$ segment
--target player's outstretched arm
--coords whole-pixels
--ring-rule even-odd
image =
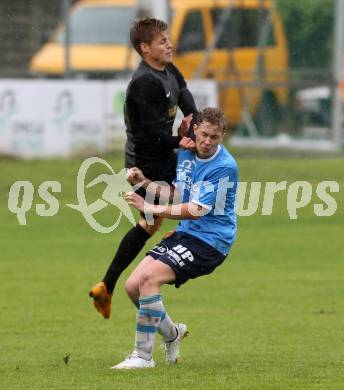
[[[145,202],[143,198],[134,192],[129,192],[124,195],[124,199],[126,200],[128,204],[136,208],[140,211],[144,213],[151,214],[165,218],[177,220],[187,219],[191,219],[195,220],[208,213],[209,209],[206,208],[192,202],[183,203],[168,205],[154,205],[150,203]]]
[[[160,182],[158,183],[152,181],[148,179],[144,176],[142,171],[138,167],[134,167],[127,170],[127,180],[133,185],[137,188],[143,188],[154,197],[156,197],[166,202],[172,201],[174,194],[174,187],[166,183],[164,184]]]

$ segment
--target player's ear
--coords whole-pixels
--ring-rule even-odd
[[[140,47],[142,55],[144,55],[148,53],[149,51],[149,45],[147,43],[143,42],[141,42],[140,45]]]

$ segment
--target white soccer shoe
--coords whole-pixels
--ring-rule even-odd
[[[179,356],[179,346],[182,339],[188,335],[187,325],[183,324],[176,324],[177,334],[177,336],[175,340],[171,342],[164,342],[165,355],[165,359],[168,364],[176,364]]]
[[[138,357],[136,353],[132,353],[134,354],[129,355],[124,361],[110,368],[113,369],[137,369],[150,368],[154,368],[155,366],[153,359],[149,360],[146,360],[142,358]]]

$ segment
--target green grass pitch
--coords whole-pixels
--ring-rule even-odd
[[[239,158],[241,181],[286,181],[307,180],[313,184],[312,203],[298,212],[299,220],[290,220],[286,208],[286,192],[277,193],[272,216],[261,216],[261,201],[257,214],[239,218],[238,239],[228,259],[214,274],[190,282],[179,289],[169,286],[163,288],[164,303],[173,319],[187,323],[191,334],[182,342],[180,363],[172,367],[165,367],[158,335],[154,353],[157,368],[153,370],[115,372],[109,368],[133,350],[135,311],[123,291],[124,280],[134,265],[121,277],[113,300],[112,317],[107,322],[96,313],[88,296],[88,289],[102,277],[119,241],[129,227],[129,223],[123,219],[119,228],[110,234],[99,234],[90,228],[79,213],[66,207],[66,203],[76,203],[76,175],[82,160],[60,161],[0,161],[0,389],[7,389],[211,389],[318,389],[327,390],[344,389],[344,238],[344,164],[342,159],[269,159]],[[32,209],[26,214],[27,226],[20,226],[15,215],[8,211],[7,202],[9,188],[16,180],[31,180],[36,191]],[[55,217],[38,217],[35,212],[35,203],[42,203],[37,194],[38,185],[45,180],[56,180],[62,183],[62,192],[56,195],[61,206]],[[333,195],[339,207],[333,217],[315,217],[312,206],[319,201],[315,193],[316,183],[324,180],[336,180],[340,186],[340,192]],[[99,220],[110,225],[116,216],[116,210],[109,206],[99,214]],[[168,222],[147,244],[146,249],[152,246],[174,223]],[[122,168],[122,155],[106,157],[116,171]],[[99,197],[103,188],[101,184],[89,193],[90,199]],[[105,168],[96,165],[91,175],[103,172]]]

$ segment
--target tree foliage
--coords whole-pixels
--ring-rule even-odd
[[[329,68],[332,64],[334,36],[334,17],[336,0],[277,0],[276,4],[283,20],[288,41],[290,65],[291,67],[312,68]]]

